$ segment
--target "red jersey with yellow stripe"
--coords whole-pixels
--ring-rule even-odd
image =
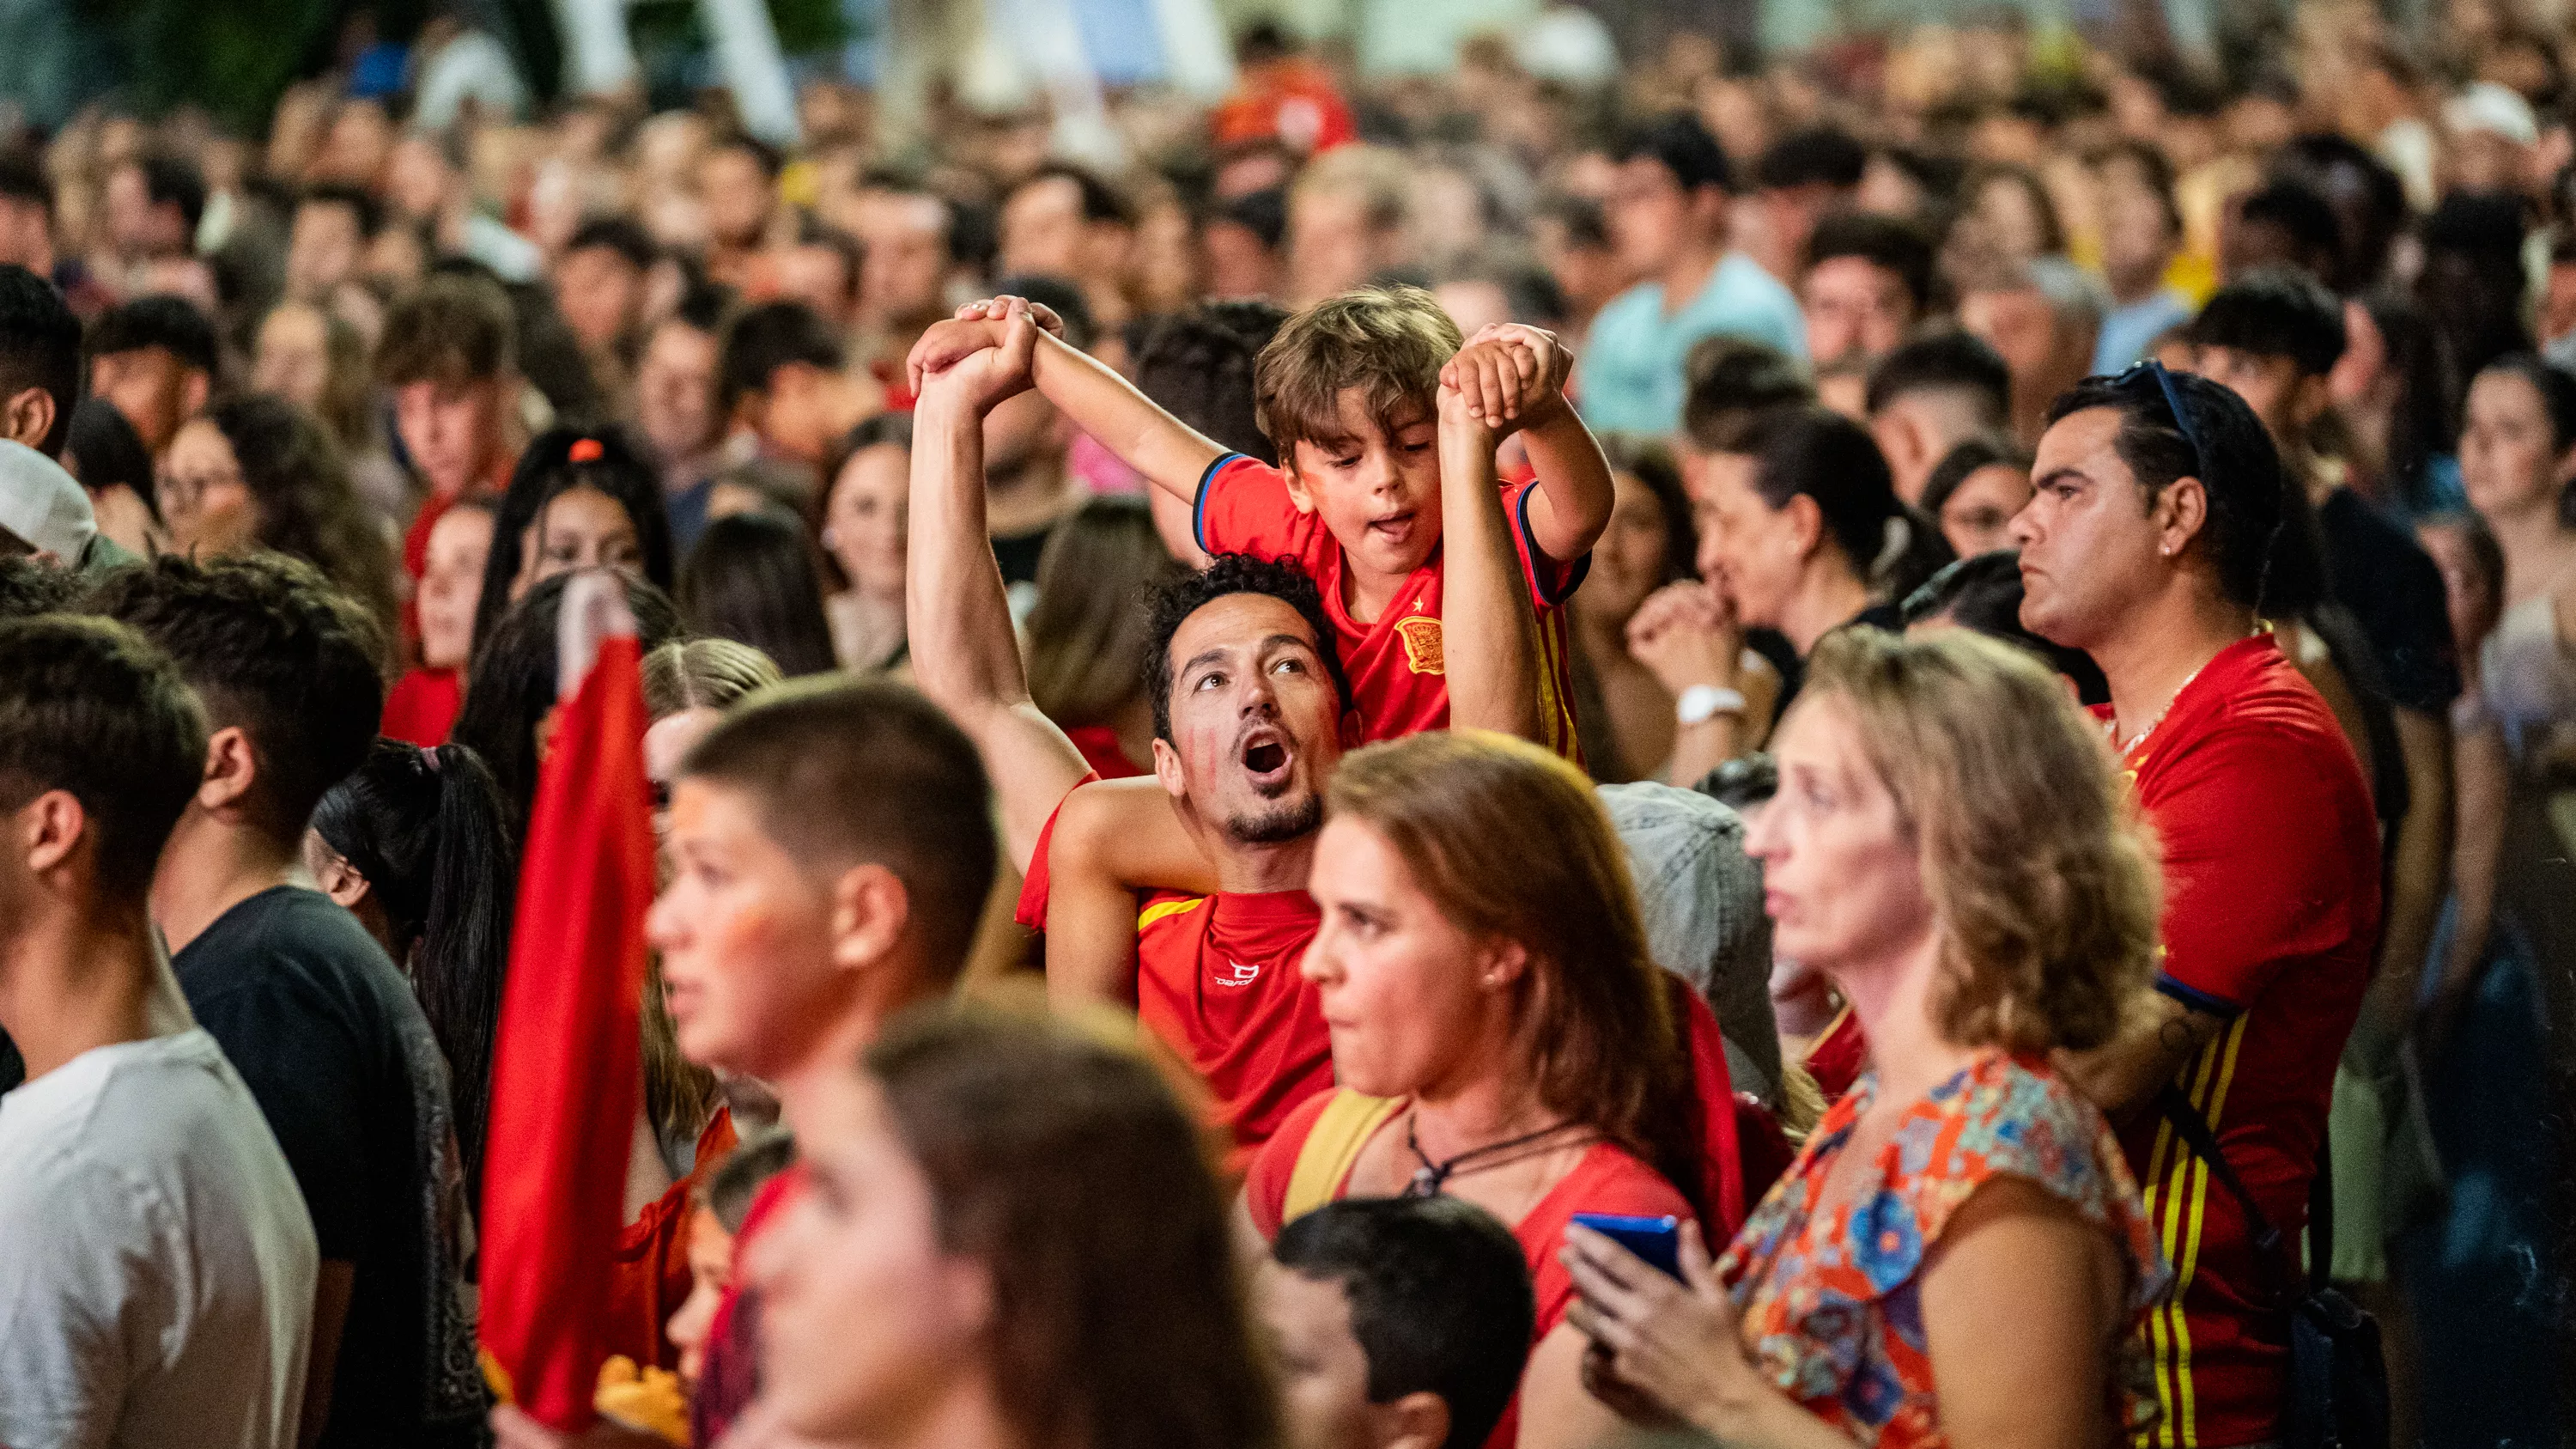
[[[2264,634],[2223,650],[2189,683],[2128,761],[2141,804],[2161,843],[2166,887],[2162,992],[2226,1024],[2183,1069],[2176,1084],[2209,1123],[2234,1169],[2290,1243],[2299,1241],[2337,1067],[2369,979],[2379,930],[2381,854],[2373,809],[2356,760],[2328,706]],[[2236,1201],[2161,1117],[2150,1110],[2124,1129],[2121,1140],[2177,1286],[2147,1322],[2163,1418],[2139,1440],[2150,1449],[2251,1445],[2280,1439],[2289,1326]]]
[[[1136,1004],[1140,1021],[1209,1087],[1217,1117],[1234,1138],[1228,1166],[1240,1169],[1304,1100],[1333,1086],[1330,1042],[1315,988],[1300,974],[1299,962],[1320,926],[1320,910],[1305,891],[1197,895],[1150,891],[1139,898]],[[1047,860],[1054,821],[1051,816],[1039,839],[1016,912],[1021,923],[1043,930],[1050,884]]]
[[[1280,471],[1241,454],[1227,454],[1211,465],[1201,481],[1194,514],[1195,539],[1203,551],[1288,559],[1300,565],[1319,588],[1344,672],[1351,685],[1366,741],[1386,740],[1448,727],[1449,704],[1444,673],[1441,626],[1443,555],[1437,547],[1376,621],[1363,624],[1350,617],[1345,596],[1344,551],[1318,514],[1298,510]],[[1568,563],[1552,559],[1532,540],[1526,511],[1535,482],[1520,482],[1502,488],[1510,530],[1535,606],[1541,652],[1541,719],[1549,748],[1579,762],[1571,704],[1571,637],[1563,606],[1588,570],[1589,556]]]

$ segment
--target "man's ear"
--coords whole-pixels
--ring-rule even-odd
[[[1370,1404],[1368,1414],[1372,1449],[1439,1449],[1449,1438],[1451,1422],[1450,1408],[1443,1397],[1429,1390],[1417,1390],[1383,1404]]]
[[[2171,557],[2179,557],[2195,537],[2204,530],[2208,515],[2208,501],[2205,486],[2197,477],[2185,476],[2170,484],[2158,494],[2154,517],[2161,550]]]
[[[64,790],[45,791],[15,813],[17,829],[14,844],[25,851],[25,865],[30,874],[39,874],[60,867],[77,851],[87,830],[86,810],[76,796]]]
[[[199,369],[191,368],[186,371],[182,388],[183,418],[192,418],[203,410],[210,393],[211,380],[208,373]]]
[[[872,862],[847,868],[833,885],[831,912],[831,958],[835,967],[864,970],[892,953],[905,932],[909,921],[909,896],[902,879],[884,865]]]
[[[1186,783],[1182,764],[1175,749],[1169,742],[1158,735],[1151,742],[1154,772],[1158,781],[1175,802],[1186,798]]]
[[[194,803],[210,813],[239,805],[257,784],[260,770],[256,747],[246,731],[238,726],[228,726],[215,731],[209,736],[205,771]]]
[[[0,403],[0,438],[40,449],[56,418],[55,400],[47,389],[29,386]]]

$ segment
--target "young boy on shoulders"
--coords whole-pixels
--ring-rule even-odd
[[[1467,342],[1427,291],[1404,286],[1354,290],[1293,315],[1259,356],[1254,375],[1257,420],[1282,457],[1278,469],[1224,449],[1168,414],[1110,368],[1045,334],[1033,357],[1033,384],[1083,429],[1191,511],[1193,537],[1203,552],[1295,558],[1320,587],[1357,700],[1364,741],[1448,725],[1441,598],[1445,560],[1437,393],[1446,384],[1461,393],[1470,415],[1500,439],[1521,432],[1536,478],[1502,490],[1513,542],[1539,613],[1544,652],[1539,742],[1572,753],[1568,640],[1559,607],[1580,581],[1614,495],[1601,449],[1563,396],[1572,358],[1550,332],[1515,324],[1488,328]],[[926,334],[911,356],[912,383],[1004,338],[1006,298],[971,305]],[[1054,320],[1039,308],[1031,314],[1045,328]]]

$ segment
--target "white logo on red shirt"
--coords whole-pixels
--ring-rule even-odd
[[[1247,963],[1228,959],[1222,968],[1215,973],[1215,985],[1229,987],[1244,987],[1254,984],[1263,968],[1258,963]]]

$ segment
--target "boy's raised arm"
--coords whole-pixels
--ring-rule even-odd
[[[959,317],[935,324],[915,346],[906,365],[917,392],[928,376],[981,349],[998,346],[1004,334],[1001,318],[1006,307],[1024,308],[1039,326],[1032,364],[1036,387],[1076,426],[1152,482],[1159,491],[1194,507],[1203,474],[1226,450],[1162,409],[1114,370],[1060,339],[1061,322],[1049,311],[1015,298],[1000,298],[962,308]]]
[[[911,465],[906,611],[915,682],[974,741],[990,772],[1001,805],[1005,837],[1014,865],[1025,874],[1044,824],[1089,768],[1069,739],[1033,705],[986,523],[981,419],[995,403],[1024,388],[1037,330],[1023,311],[1006,325],[1001,346],[970,353],[921,378]]]

